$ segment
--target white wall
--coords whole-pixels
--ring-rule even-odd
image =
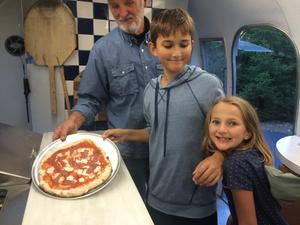
[[[25,128],[29,128],[31,126],[27,123],[26,112],[25,97],[23,93],[23,72],[22,65],[20,57],[12,56],[5,50],[4,43],[7,37],[13,35],[22,35],[22,20],[21,11],[20,0],[2,0],[0,4],[0,122],[8,124]]]
[[[289,34],[291,38],[295,45],[297,54],[297,59],[298,65],[297,63],[298,73],[298,81],[297,85],[298,89],[298,97],[297,112],[296,125],[295,123],[296,133],[298,135],[300,135],[300,83],[300,62],[300,56],[299,52],[300,46],[300,29],[299,25],[300,17],[300,4],[299,0],[291,0],[287,1],[283,0],[277,0],[282,10],[285,15],[285,18],[287,22],[290,29],[289,30]]]

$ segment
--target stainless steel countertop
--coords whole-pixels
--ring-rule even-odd
[[[5,189],[8,191],[5,200],[3,207],[0,212],[0,225],[21,225],[22,223],[23,218],[26,205],[30,188],[30,183],[26,183],[28,184],[23,184],[15,185],[4,187],[0,187],[0,189]]]
[[[31,169],[34,159],[34,151],[38,152],[42,139],[42,135],[28,130],[11,126],[6,124],[0,123],[0,188],[7,191],[4,202],[0,212],[0,225],[20,225],[22,222],[30,188],[31,174]]]
[[[30,179],[31,175],[31,169],[34,159],[32,153],[34,149],[37,153],[38,152],[42,138],[42,134],[40,134],[24,129],[15,127],[1,123],[0,124],[0,173],[4,173],[22,177]],[[1,184],[4,182],[0,180]]]

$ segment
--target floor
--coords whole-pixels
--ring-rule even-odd
[[[217,200],[217,205],[218,221],[218,225],[226,225],[226,222],[229,215],[230,214],[229,209],[226,203],[225,204],[226,199],[223,200],[222,198],[218,197]]]

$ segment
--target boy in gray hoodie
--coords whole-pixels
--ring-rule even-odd
[[[147,128],[138,130],[122,129],[110,129],[103,133],[104,138],[109,138],[116,142],[127,141],[149,141],[149,147],[150,171],[148,196],[147,201],[150,214],[156,225],[185,225],[189,224],[206,225],[217,225],[216,200],[215,185],[220,177],[222,164],[224,159],[221,153],[217,152],[205,159],[203,152],[200,148],[203,125],[206,114],[211,105],[218,97],[223,96],[222,83],[218,78],[197,67],[188,65],[192,52],[193,37],[195,30],[193,21],[186,11],[179,9],[170,9],[164,11],[154,18],[151,24],[151,41],[148,46],[152,54],[160,60],[165,73],[150,81],[144,92],[144,114],[148,124]],[[196,178],[195,171],[202,176]]]

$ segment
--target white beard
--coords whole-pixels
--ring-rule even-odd
[[[144,18],[142,18],[138,17],[135,21],[131,22],[133,23],[129,25],[131,26],[126,26],[119,23],[118,23],[120,28],[126,32],[129,33],[133,34],[137,34],[139,31],[142,24]]]
[[[142,0],[141,5],[140,13],[136,16],[134,21],[128,26],[122,25],[117,19],[116,21],[121,29],[126,32],[132,34],[139,34],[139,32],[144,21],[144,5]],[[132,17],[130,14],[129,17]]]

